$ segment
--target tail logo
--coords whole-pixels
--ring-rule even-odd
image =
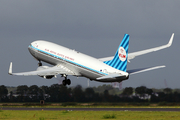
[[[121,61],[125,61],[126,59],[126,52],[124,48],[122,47],[120,47],[118,52],[119,54],[119,58]]]

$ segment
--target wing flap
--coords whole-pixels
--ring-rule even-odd
[[[9,74],[12,75],[27,76],[37,75],[41,76],[52,75],[64,74],[69,75],[75,75],[72,71],[67,68],[63,67],[65,66],[59,65],[58,65],[44,69],[40,70],[26,72],[16,73],[12,73],[12,61],[10,64],[9,70]]]

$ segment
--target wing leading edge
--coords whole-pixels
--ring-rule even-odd
[[[9,72],[7,72],[11,75],[27,76],[37,75],[41,76],[52,75],[64,74],[69,75],[75,75],[73,72],[61,65],[57,65],[52,67],[49,67],[44,69],[33,71],[26,72],[16,73],[12,73],[12,62],[10,63]]]

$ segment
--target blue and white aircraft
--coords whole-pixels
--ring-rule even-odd
[[[130,75],[147,71],[165,67],[163,64],[163,66],[159,66],[139,69],[130,70],[126,70],[127,64],[129,61],[137,56],[156,51],[166,48],[171,46],[174,37],[174,33],[173,33],[170,39],[168,44],[161,46],[149,49],[131,53],[128,54],[129,42],[129,35],[125,34],[123,39],[118,48],[114,56],[110,57],[102,58],[98,59],[84,54],[76,51],[56,44],[51,42],[40,40],[35,41],[30,44],[28,48],[29,51],[33,57],[39,61],[37,70],[28,72],[14,73],[12,71],[12,62],[10,63],[9,72],[10,75],[20,75],[24,76],[37,75],[46,79],[50,79],[60,74],[61,76],[65,78],[62,83],[64,84],[62,85],[70,85],[71,81],[66,76],[71,75],[81,77],[85,77],[91,80],[94,80],[100,82],[120,82],[128,79]],[[42,66],[41,60],[42,61],[55,66],[51,67],[47,66]]]

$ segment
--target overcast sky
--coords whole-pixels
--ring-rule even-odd
[[[137,87],[143,85],[152,88],[165,88],[167,82],[167,87],[174,88],[180,88],[180,82],[179,63],[180,59],[179,55],[180,47],[179,35],[180,31],[180,0],[153,0],[149,1],[139,0],[58,0],[0,0],[0,48],[1,60],[0,64],[1,72],[0,85],[12,86],[25,85],[36,85],[40,86],[45,85],[51,86],[50,85],[60,82],[56,79],[47,80],[36,76],[31,76],[27,77],[21,76],[12,76],[8,75],[8,71],[10,62],[13,62],[13,72],[21,72],[35,70],[37,69],[37,62],[30,54],[28,50],[28,45],[32,42],[40,39],[47,40],[92,56],[98,58],[110,56],[114,55],[125,33],[130,35],[129,53],[162,45],[169,43],[168,42],[172,33],[175,33],[174,41],[171,47],[160,51],[143,55],[131,60],[128,64],[128,69],[132,69],[157,66],[160,65],[166,65],[166,68],[156,70],[130,76],[130,78],[122,83],[122,87]],[[71,87],[79,84],[85,87],[87,86],[87,79],[83,78],[69,77],[72,83]],[[105,83],[94,82],[90,82],[90,86],[101,85]]]

